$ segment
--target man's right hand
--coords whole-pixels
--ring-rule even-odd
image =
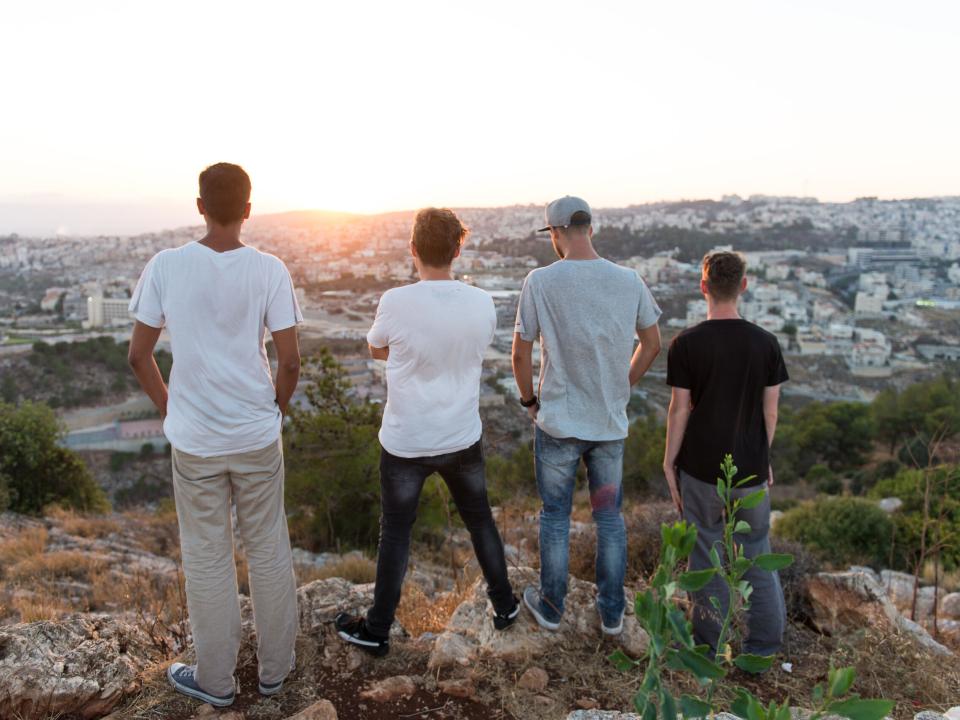
[[[683,510],[682,497],[679,488],[679,480],[677,470],[675,466],[664,465],[663,469],[672,501],[679,514],[682,516]]]
[[[526,409],[527,413],[531,420],[535,422],[537,418],[539,409],[539,403],[535,403],[535,404],[527,408]]]

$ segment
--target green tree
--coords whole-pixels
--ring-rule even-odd
[[[26,402],[18,406],[0,403],[0,506],[20,513],[35,514],[42,512],[46,506],[55,503],[84,512],[104,512],[109,510],[109,504],[101,488],[97,485],[88,469],[75,453],[57,444],[61,434],[56,417],[51,409],[44,405]]]
[[[307,407],[291,409],[289,432],[285,434],[287,466],[286,489],[287,506],[292,510],[290,520],[291,530],[299,543],[316,550],[338,547],[341,543],[358,547],[374,546],[378,537],[379,499],[379,444],[377,438],[381,413],[377,405],[354,398],[346,373],[327,348],[322,348],[318,356],[307,359],[304,365]]]
[[[665,446],[665,429],[652,414],[639,418],[630,425],[628,435],[624,444],[624,488],[643,491],[652,489],[654,483],[663,482],[662,468]]]

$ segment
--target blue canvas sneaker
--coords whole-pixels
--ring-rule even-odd
[[[168,667],[167,674],[169,681],[175,690],[183,694],[200,700],[216,707],[227,707],[233,704],[236,695],[235,691],[223,696],[214,695],[203,690],[197,683],[195,679],[195,666],[189,666],[182,663],[174,663]]]

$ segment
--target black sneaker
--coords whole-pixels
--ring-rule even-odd
[[[496,630],[504,630],[513,625],[520,612],[520,603],[518,598],[514,594],[513,599],[513,605],[510,610],[503,614],[495,612],[493,622]]]
[[[371,635],[366,626],[365,618],[341,612],[337,615],[334,622],[340,638],[346,642],[356,645],[374,656],[381,657],[389,653],[389,639]]]

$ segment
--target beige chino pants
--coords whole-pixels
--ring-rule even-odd
[[[203,458],[172,449],[173,479],[189,616],[197,659],[196,683],[208,693],[225,696],[235,690],[234,675],[241,639],[241,622],[234,552],[231,503],[235,504],[240,536],[246,552],[258,645],[259,677],[264,684],[278,683],[290,673],[298,627],[296,588],[284,503],[284,470],[281,440],[262,449],[235,455]]]

